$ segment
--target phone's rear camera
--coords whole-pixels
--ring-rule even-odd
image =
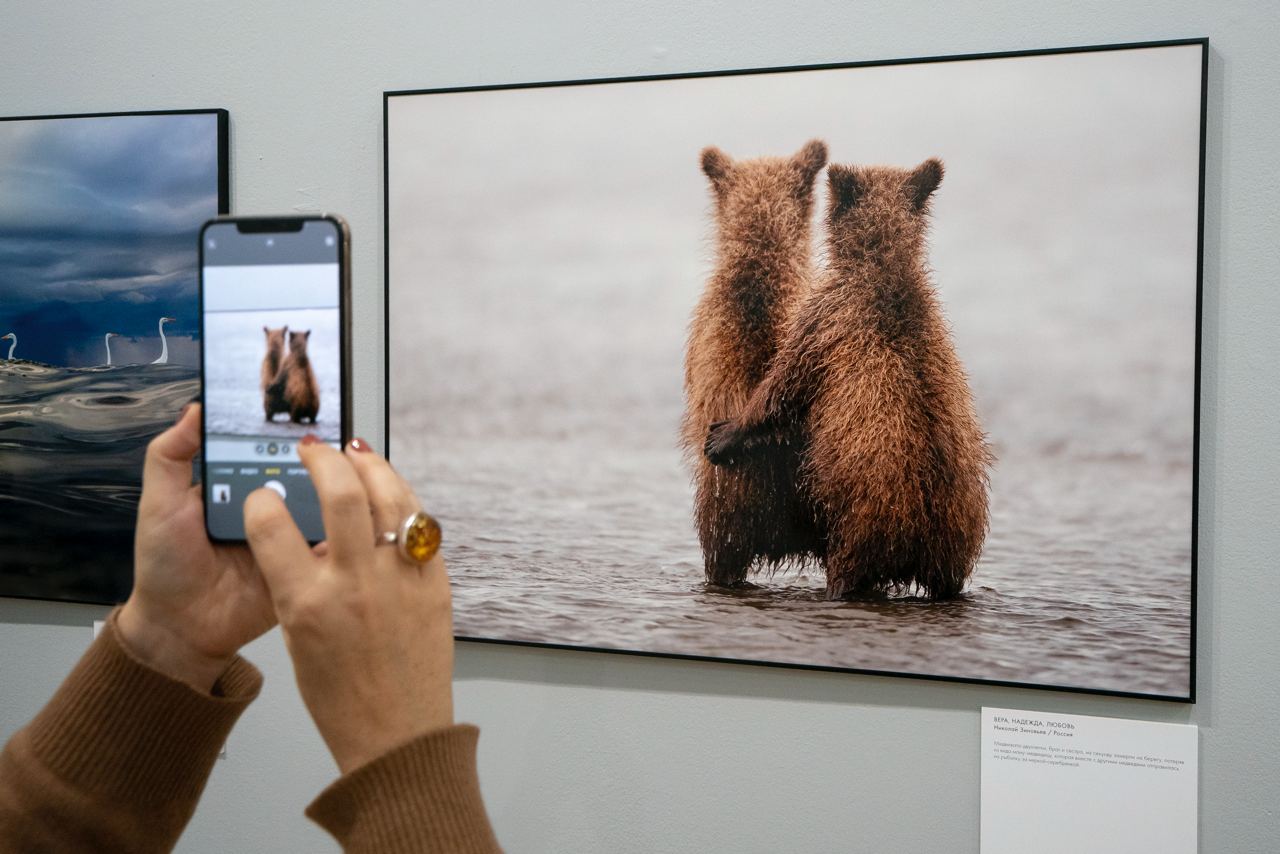
[[[269,248],[274,246],[274,238],[267,238],[266,240],[266,244]]]

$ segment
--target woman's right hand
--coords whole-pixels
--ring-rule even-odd
[[[247,540],[266,581],[293,662],[301,695],[343,774],[422,734],[453,724],[451,685],[453,658],[450,589],[443,561],[439,555],[423,566],[405,560],[394,546],[375,547],[375,532],[393,531],[420,506],[408,484],[362,440],[353,440],[343,453],[310,437],[297,447],[319,496],[327,539],[321,547],[309,547],[278,494],[259,488],[245,502]]]

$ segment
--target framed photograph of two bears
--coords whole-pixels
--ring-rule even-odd
[[[460,638],[1193,700],[1199,309],[1207,40],[1187,41],[769,70],[387,93],[385,101],[388,453],[443,524]]]

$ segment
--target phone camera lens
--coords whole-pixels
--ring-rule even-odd
[[[266,245],[269,247],[273,247],[275,243],[274,238],[267,238],[266,241]]]

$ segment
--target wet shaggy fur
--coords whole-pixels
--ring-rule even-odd
[[[813,139],[791,158],[774,157],[737,161],[713,146],[702,151],[702,167],[710,182],[715,202],[716,262],[692,319],[686,354],[686,409],[682,425],[682,441],[695,486],[694,514],[708,583],[725,586],[743,585],[750,569],[759,563],[771,566],[817,553],[821,548],[811,508],[798,491],[798,444],[779,441],[732,469],[713,466],[702,453],[709,425],[741,412],[752,390],[765,376],[783,329],[811,283],[811,223],[815,177],[827,161],[826,145]]]
[[[263,394],[265,420],[271,420],[274,414],[271,407],[272,398],[265,393],[277,377],[281,363],[284,357],[285,347],[285,337],[288,327],[273,329],[264,326],[263,330],[266,341],[266,352],[261,366],[260,379],[260,387]],[[288,411],[282,408],[277,411]]]
[[[829,168],[828,270],[799,309],[768,373],[738,417],[709,430],[705,452],[717,464],[743,465],[801,424],[808,438],[802,478],[827,525],[827,597],[835,599],[914,589],[937,601],[960,593],[976,562],[987,531],[989,451],[974,408],[968,382],[928,276],[924,252],[930,197],[942,179],[942,163],[931,159],[914,170],[833,166]]]
[[[289,332],[289,352],[282,362],[277,376],[264,392],[264,403],[269,421],[277,412],[287,412],[294,423],[315,422],[320,405],[318,385],[307,354],[310,330],[302,332]]]

